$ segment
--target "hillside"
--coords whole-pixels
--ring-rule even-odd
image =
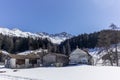
[[[50,34],[43,32],[37,33],[25,32],[15,28],[13,29],[4,28],[0,28],[0,49],[3,50],[4,50],[10,53],[15,53],[22,52],[28,50],[35,50],[41,48],[46,49],[51,47],[52,51],[57,52],[53,50],[56,48],[56,50],[58,50],[57,47],[57,45],[64,41],[65,40],[70,38],[73,37],[72,35],[65,32],[54,34]]]
[[[75,48],[76,50],[76,46],[77,46],[82,49],[93,49],[97,47],[105,47],[106,45],[105,44],[109,41],[110,41],[108,46],[115,44],[116,44],[116,41],[115,40],[117,35],[117,42],[118,44],[120,41],[120,34],[119,36],[120,32],[119,30],[114,31],[116,30],[112,30],[108,29],[107,30],[103,30],[96,32],[95,32],[88,34],[87,33],[81,34],[79,35],[66,40],[59,45],[59,49],[62,53],[66,52],[67,55],[69,52],[74,50]],[[114,35],[115,33],[116,35]]]
[[[74,36],[65,32],[60,33],[56,34],[49,34],[44,32],[40,33],[37,33],[25,32],[18,29],[11,29],[11,30],[7,28],[0,28],[0,49],[4,50],[10,53],[16,53],[23,52],[29,50],[35,50],[41,48],[45,49],[49,49],[49,51],[53,52],[57,52],[62,53],[68,55],[69,53],[69,52],[73,51],[76,47],[77,45],[80,48],[84,49],[85,48],[91,49],[92,48],[101,47],[99,46],[98,45],[100,34],[101,33],[108,34],[112,34],[117,33],[119,36],[120,32],[118,29],[118,31],[108,30],[110,29],[106,30],[102,30],[97,32],[95,32],[88,34],[87,33],[81,34],[77,36]],[[114,41],[111,40],[110,45],[114,44]],[[110,37],[113,38],[115,37],[111,35]],[[100,36],[104,38],[104,35]],[[102,41],[104,41],[103,39]],[[119,37],[120,39],[120,36]]]

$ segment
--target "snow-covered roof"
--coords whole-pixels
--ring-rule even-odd
[[[37,55],[39,54],[35,54],[31,53],[33,54],[23,55],[11,54],[10,54],[7,56],[12,58],[19,59],[33,59],[42,58],[40,57],[44,54],[39,55],[41,54]]]
[[[11,54],[6,51],[2,50],[1,50],[0,51],[2,54],[6,55]]]
[[[35,54],[43,52],[47,52],[47,49],[38,49],[36,50],[30,50],[19,53],[16,54],[21,55],[27,55],[33,53]]]
[[[49,53],[44,56],[46,56],[55,55],[53,56],[62,57],[69,57],[63,54],[57,53]]]

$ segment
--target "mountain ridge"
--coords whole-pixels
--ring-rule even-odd
[[[3,35],[11,36],[18,37],[23,37],[27,38],[30,37],[35,39],[36,38],[44,38],[42,39],[46,38],[49,39],[52,43],[57,44],[59,44],[67,39],[69,39],[73,37],[73,35],[71,34],[69,34],[65,32],[58,33],[54,34],[50,34],[45,32],[36,32],[38,33],[26,32],[21,30],[17,28],[14,28],[12,29],[0,27],[0,33]]]

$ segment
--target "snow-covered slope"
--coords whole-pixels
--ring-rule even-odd
[[[6,71],[6,73],[1,73],[0,76],[0,80],[35,80],[33,79],[40,80],[120,80],[120,68],[118,67],[113,67],[103,66],[99,67],[93,66],[87,66],[83,65],[83,66],[66,67],[57,68],[53,67],[42,67],[38,68],[22,69],[18,69],[18,71],[17,72],[13,72],[13,69],[7,69],[1,68],[0,71]]]
[[[0,28],[0,33],[4,35],[12,36],[19,37],[33,37],[31,38],[39,37],[39,35],[32,33],[28,32],[24,32],[18,29],[16,29],[16,28],[11,30],[7,28]]]
[[[94,61],[94,65],[101,65],[102,67],[103,63],[102,57],[107,54],[107,51],[103,49],[97,48],[93,49],[89,49],[89,52],[92,57],[93,57]],[[108,51],[109,51],[113,50],[111,51],[115,52],[115,46],[113,45],[112,44]],[[117,47],[118,55],[120,55],[120,43],[116,45],[118,46]]]
[[[50,34],[43,32],[41,33],[36,33],[41,36],[49,39],[54,43],[58,43],[59,44],[63,41],[65,40],[73,37],[74,36],[65,32],[54,34]]]
[[[20,30],[15,28],[16,29],[11,29],[11,30],[7,28],[1,28],[0,26],[0,33],[4,35],[12,36],[19,37],[23,37],[28,38],[26,37],[39,38],[48,38],[52,43],[59,44],[63,41],[72,37],[74,37],[72,35],[64,32],[63,33],[55,34],[49,34],[44,32],[42,33],[34,33],[28,32],[24,32]]]

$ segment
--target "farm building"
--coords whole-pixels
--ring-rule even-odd
[[[69,56],[69,60],[70,60],[69,64],[91,64],[92,60],[92,56],[89,56],[91,55],[87,52],[82,50],[77,47]]]
[[[5,67],[10,68],[23,68],[36,67],[40,66],[41,62],[41,56],[36,54],[23,55],[9,54],[6,59],[5,62]]]
[[[8,55],[6,58],[5,63],[5,67],[8,68],[29,68],[33,67],[48,66],[58,66],[59,67],[67,65],[69,62],[69,60],[67,56],[62,54],[54,53],[47,53],[37,52],[39,53],[34,54],[36,53],[26,54],[28,55],[23,55],[9,54]]]
[[[54,66],[61,67],[67,65],[69,62],[69,60],[67,56],[62,54],[56,53],[49,53],[43,57],[43,65],[46,66]]]
[[[5,51],[1,51],[0,49],[0,65],[4,65],[5,60],[7,56],[9,53]]]

